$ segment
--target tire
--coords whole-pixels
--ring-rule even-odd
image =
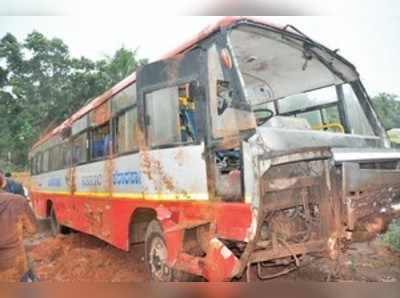
[[[179,271],[175,269],[168,267],[165,263],[167,256],[167,250],[163,232],[160,225],[158,221],[152,220],[148,226],[146,231],[145,242],[145,259],[146,267],[150,275],[152,280],[156,282],[164,282],[187,281],[194,281],[195,276],[185,272]]]
[[[54,207],[51,207],[50,214],[50,227],[52,236],[55,237],[59,234],[61,233],[61,226],[57,221],[56,215]]]

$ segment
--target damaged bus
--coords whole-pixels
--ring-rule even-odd
[[[390,148],[390,142],[353,65],[338,54],[310,38],[291,25],[280,27],[252,19],[228,17],[208,28],[158,61],[143,66],[133,74],[82,108],[35,144],[30,153],[33,182],[32,197],[35,210],[39,217],[50,218],[54,234],[69,228],[93,235],[127,252],[137,243],[145,242],[145,260],[152,278],[157,281],[186,280],[196,275],[210,281],[225,281],[248,276],[251,268],[257,269],[258,278],[265,279],[278,276],[302,265],[307,258],[316,255],[335,256],[346,242],[354,240],[359,233],[382,230],[384,226],[376,227],[376,218],[388,219],[394,216],[393,205],[399,200],[400,184],[400,152]],[[270,273],[270,267],[281,270]]]

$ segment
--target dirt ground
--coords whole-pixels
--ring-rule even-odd
[[[143,253],[143,245],[138,245],[135,249],[128,253],[115,248],[96,238],[91,236],[79,233],[67,235],[61,235],[54,238],[47,234],[40,234],[28,242],[27,247],[29,256],[34,265],[34,269],[40,281],[63,281],[70,282],[74,281],[93,282],[127,282],[129,281],[140,282],[149,280],[148,276],[145,271]]]
[[[143,245],[136,245],[129,253],[119,250],[94,237],[79,233],[74,233],[67,235],[61,235],[55,238],[51,237],[46,231],[27,241],[28,254],[34,263],[35,271],[41,281],[73,281],[96,282],[144,282],[150,280],[144,266],[144,250]],[[391,251],[381,244],[379,240],[369,242],[352,244],[340,259],[340,269],[336,275],[332,275],[333,264],[325,258],[316,259],[304,267],[280,278],[284,280],[315,281],[378,281],[389,282],[400,281],[400,254]],[[254,269],[252,276],[257,276]]]

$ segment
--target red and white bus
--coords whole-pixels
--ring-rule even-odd
[[[399,197],[400,174],[399,169],[400,152],[391,149],[385,131],[374,110],[354,66],[338,54],[308,37],[292,26],[279,27],[253,19],[229,17],[206,29],[159,61],[146,65],[78,111],[34,145],[30,153],[33,182],[32,197],[35,211],[39,217],[51,219],[53,233],[69,228],[96,236],[120,249],[128,251],[134,244],[145,242],[146,262],[154,280],[163,281],[183,280],[193,276],[200,276],[210,281],[225,281],[242,275],[257,266],[258,277],[267,279],[301,266],[304,255],[325,253],[334,256],[344,238],[348,240],[370,220],[378,216],[392,216],[392,205]],[[281,272],[268,274],[266,267],[285,265]]]

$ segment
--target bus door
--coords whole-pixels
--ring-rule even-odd
[[[142,181],[145,199],[156,200],[208,200],[206,162],[204,157],[205,147],[204,143],[205,137],[205,120],[206,108],[204,95],[205,69],[204,62],[205,56],[203,50],[195,49],[189,53],[143,66],[138,72],[137,85],[142,130],[144,134],[143,142],[140,152]]]

